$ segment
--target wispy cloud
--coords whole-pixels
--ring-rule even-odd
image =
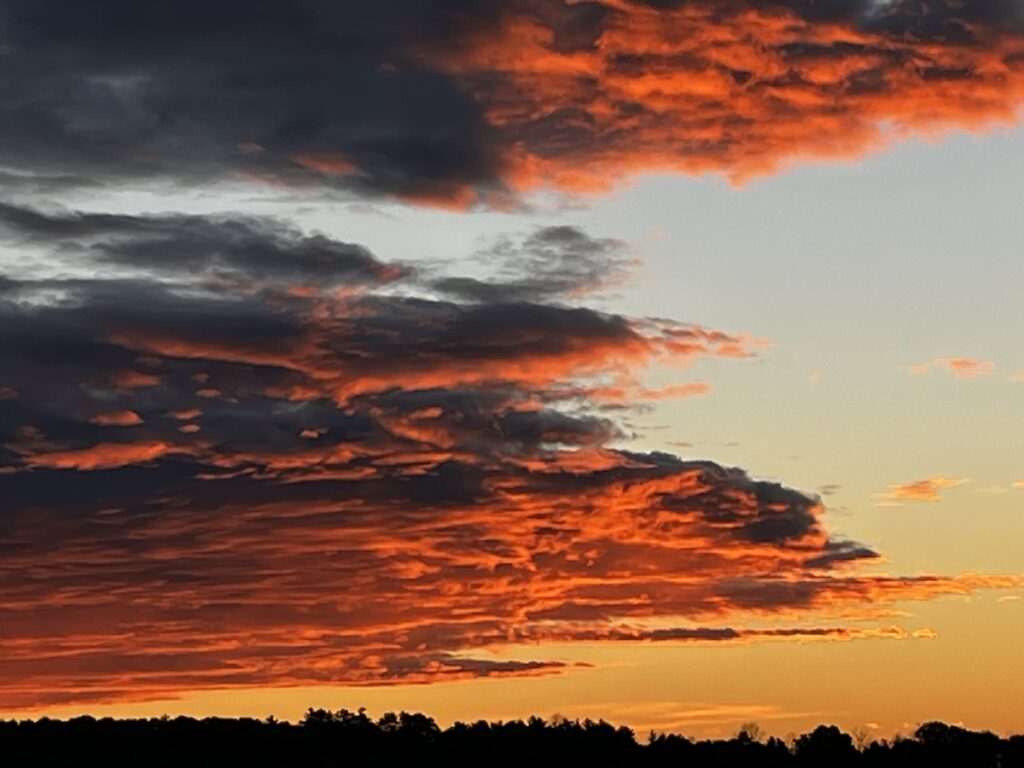
[[[959,487],[969,482],[969,479],[943,476],[937,476],[908,483],[890,485],[884,493],[876,494],[879,506],[902,506],[904,502],[929,503],[939,502],[942,498],[942,491]]]
[[[939,357],[923,363],[907,366],[908,373],[913,376],[922,375],[930,372],[937,368],[944,368],[954,375],[958,379],[972,379],[994,375],[996,368],[995,362],[963,357]]]

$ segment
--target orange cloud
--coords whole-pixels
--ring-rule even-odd
[[[417,188],[408,190],[398,195],[399,199],[409,203],[450,211],[461,212],[469,210],[478,202],[479,198],[477,191],[471,186],[467,184],[447,183],[436,182],[421,185]]]
[[[901,506],[903,502],[939,502],[942,497],[941,491],[958,487],[968,482],[968,479],[937,476],[926,479],[904,484],[890,485],[885,493],[876,495],[880,500],[878,505],[887,506]]]
[[[328,175],[349,175],[358,173],[358,166],[349,158],[343,155],[334,153],[305,153],[293,156],[292,160],[297,164],[309,170]]]
[[[132,370],[115,372],[110,378],[111,383],[117,388],[123,390],[129,390],[159,386],[162,381],[161,377]]]
[[[596,387],[588,390],[574,392],[573,396],[584,396],[597,400],[605,400],[618,403],[635,401],[657,401],[699,396],[710,394],[712,387],[711,383],[700,381],[694,381],[669,386],[658,389],[651,389],[643,387],[613,386]]]
[[[504,180],[515,191],[550,186],[574,192],[603,192],[632,174],[667,171],[688,174],[721,173],[738,182],[812,160],[855,159],[898,140],[916,136],[933,137],[955,130],[975,131],[1016,122],[1024,91],[1024,34],[1013,20],[988,20],[957,4],[848,4],[811,13],[803,3],[650,3],[639,0],[605,0],[586,14],[572,4],[508,3],[498,22],[466,30],[459,38],[422,46],[421,58],[458,78],[479,103],[503,146]]]
[[[95,416],[90,419],[90,423],[99,426],[135,426],[143,423],[143,419],[135,411],[116,411],[114,412],[102,413]]]
[[[947,358],[943,357],[934,359],[924,363],[908,366],[908,373],[913,376],[922,375],[929,372],[938,367],[944,367],[959,379],[970,379],[989,376],[995,372],[996,366],[994,362],[960,357]]]
[[[147,442],[143,443],[102,443],[90,447],[70,450],[41,452],[27,457],[24,462],[31,467],[61,469],[96,470],[107,469],[152,461],[173,452],[174,447],[163,442]]]
[[[189,421],[199,417],[204,413],[200,408],[189,408],[186,409],[171,411],[166,414],[169,418],[182,421]]]
[[[481,449],[480,439],[524,434],[526,426],[571,438],[570,423],[542,410],[513,411],[483,391],[458,408],[440,393],[416,394],[414,390],[354,402],[348,410],[377,415],[386,433],[338,442],[331,429],[312,442],[292,432],[276,452],[244,449],[247,422],[236,418],[229,432],[186,447],[163,443],[103,444],[76,451],[44,451],[25,460],[34,473],[56,469],[65,485],[98,470],[124,473],[96,483],[66,522],[14,510],[26,547],[4,557],[2,566],[9,589],[0,600],[0,689],[10,706],[43,706],[60,698],[79,702],[144,699],[194,689],[262,685],[411,683],[484,676],[558,674],[565,665],[543,660],[544,644],[567,642],[731,642],[905,639],[922,636],[895,626],[804,626],[790,623],[800,616],[870,617],[880,604],[1022,585],[1016,576],[861,576],[857,564],[876,555],[863,547],[830,539],[824,526],[825,511],[815,499],[713,464],[602,448]],[[482,661],[479,653],[525,644],[536,646],[539,660],[529,662]],[[146,498],[127,498],[140,513],[119,513],[120,483],[144,471]],[[774,618],[785,625],[753,630],[722,625],[723,621]],[[464,423],[488,401],[485,434]],[[421,407],[421,397],[442,404]]]
[[[409,295],[388,290],[286,293],[258,290],[241,278],[222,292],[159,290],[148,281],[127,292],[124,284],[77,287],[73,302],[0,302],[0,326],[22,345],[0,428],[5,529],[14,531],[19,546],[0,550],[0,698],[10,706],[42,706],[57,701],[135,700],[193,689],[319,684],[381,685],[487,676],[560,674],[569,668],[547,657],[546,644],[569,642],[766,642],[913,637],[879,609],[901,601],[1021,586],[1018,576],[888,575],[863,571],[879,557],[870,547],[831,535],[821,499],[713,462],[626,449],[622,412],[658,397],[702,394],[702,381],[652,390],[643,380],[646,370],[754,356],[762,343],[746,335],[659,319],[630,318],[568,303],[565,297],[606,263],[600,242],[557,228],[544,234],[544,257],[560,242],[572,246],[542,280],[466,281]],[[163,377],[159,387],[83,387],[80,382],[108,382],[141,354],[159,356]],[[104,421],[136,426],[116,433],[80,415],[106,412],[114,393],[121,414]],[[534,647],[532,661],[504,661],[492,652]],[[31,343],[54,328],[67,329],[63,345]],[[77,349],[74,377],[61,365],[67,348]],[[929,489],[891,488],[899,497],[926,497]],[[931,492],[959,481],[938,477]],[[273,226],[249,221],[246,232]]]

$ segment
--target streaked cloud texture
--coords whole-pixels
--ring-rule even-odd
[[[806,717],[850,711],[895,725],[918,713],[928,684],[934,701],[959,701],[978,681],[1010,698],[1018,605],[976,592],[1024,587],[1010,529],[1019,524],[1016,408],[1020,303],[997,293],[1018,284],[1012,164],[991,160],[982,192],[966,184],[972,162],[941,166],[950,176],[915,174],[925,150],[906,166],[819,169],[741,186],[802,164],[855,161],[904,141],[1014,125],[1024,94],[1024,21],[1017,1],[820,0],[388,0],[364,2],[0,0],[0,714],[189,702],[195,712],[248,688],[280,715],[305,694],[354,688],[405,709],[414,683],[459,713],[494,677],[504,718],[526,686],[564,686],[561,697],[517,700],[682,721],[679,682],[716,724],[731,716]],[[865,668],[901,682],[893,702],[879,701]],[[963,526],[957,503],[988,510]],[[830,642],[828,658],[793,649]],[[926,516],[878,508],[919,503]],[[914,664],[888,649],[914,648]],[[678,178],[710,174],[728,183]]]
[[[371,684],[559,672],[564,662],[507,660],[490,652],[534,642],[665,641],[688,642],[909,636],[901,629],[832,626],[744,628],[755,617],[841,613],[862,604],[922,598],[1014,583],[986,577],[891,578],[857,571],[878,556],[868,547],[828,535],[819,499],[714,463],[614,447],[628,436],[619,418],[644,386],[642,370],[661,364],[684,367],[706,358],[744,358],[757,353],[747,336],[659,319],[631,318],[592,309],[576,299],[621,270],[623,246],[568,227],[541,229],[494,246],[511,256],[492,278],[463,279],[382,260],[366,249],[257,217],[120,216],[7,208],[0,211],[9,242],[40,256],[35,263],[94,269],[94,277],[8,277],[0,286],[0,360],[6,399],[0,402],[3,514],[2,691],[17,706],[167,695],[186,688],[326,683]]]
[[[942,475],[903,484],[891,484],[886,492],[878,495],[879,503],[884,506],[901,506],[903,502],[937,502],[941,500],[943,491],[959,487],[970,481],[968,479],[942,476]]]
[[[972,379],[994,375],[997,365],[993,362],[964,357],[939,357],[926,362],[909,366],[907,370],[910,375],[915,376],[929,373],[936,369],[945,369],[958,379]]]

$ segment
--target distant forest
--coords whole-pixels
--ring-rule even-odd
[[[0,763],[4,766],[130,766],[134,768],[193,768],[220,766],[303,768],[338,766],[520,766],[524,768],[584,766],[666,766],[700,768],[803,766],[822,768],[905,766],[956,766],[960,768],[1024,768],[1024,734],[1007,738],[935,722],[922,724],[912,736],[871,742],[826,725],[788,741],[762,737],[758,727],[748,726],[731,739],[695,741],[679,735],[653,733],[639,742],[632,730],[602,721],[530,718],[525,721],[457,723],[444,730],[424,714],[387,713],[375,721],[363,712],[309,710],[301,723],[294,724],[268,719],[173,718],[117,720],[81,717],[70,720],[0,721]]]

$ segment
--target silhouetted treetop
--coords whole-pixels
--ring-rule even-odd
[[[70,720],[0,721],[0,764],[8,767],[94,764],[112,768],[168,768],[243,767],[317,768],[331,766],[515,766],[519,768],[586,766],[728,768],[845,768],[918,768],[1024,768],[1024,736],[1003,737],[936,722],[921,724],[912,737],[855,745],[854,739],[834,725],[822,725],[788,743],[765,735],[756,724],[745,724],[734,738],[726,740],[693,740],[678,734],[651,733],[644,744],[638,743],[632,730],[602,720],[530,717],[526,720],[457,722],[444,730],[425,713],[387,712],[374,721],[364,709],[331,711],[310,708],[298,725],[276,720],[170,717],[119,720],[82,716]]]

